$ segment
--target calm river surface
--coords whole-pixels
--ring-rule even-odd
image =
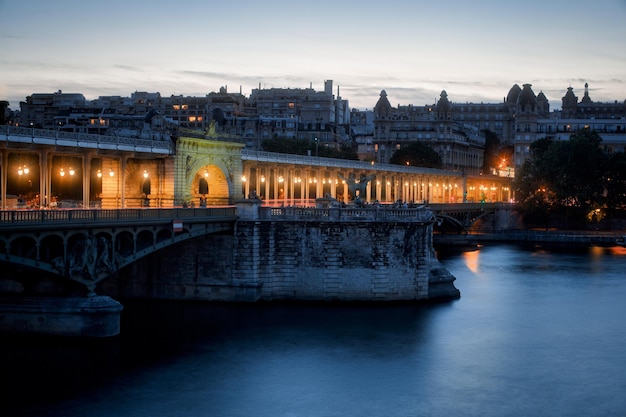
[[[276,417],[321,416],[398,417],[411,416],[626,416],[626,250],[619,248],[593,248],[575,252],[526,250],[513,246],[486,246],[477,251],[441,256],[442,263],[456,276],[462,299],[437,305],[347,306],[311,304],[287,305],[228,305],[127,302],[122,323],[124,335],[110,340],[83,341],[34,337],[3,337],[0,345],[2,393],[0,416],[157,416]]]

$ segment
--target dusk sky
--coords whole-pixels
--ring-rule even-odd
[[[88,100],[107,95],[130,96],[134,91],[160,92],[162,96],[179,95],[203,96],[226,85],[229,92],[240,92],[249,97],[252,88],[290,87],[323,90],[324,80],[332,80],[352,108],[372,109],[384,88],[392,105],[433,105],[445,89],[451,102],[501,102],[513,85],[531,83],[536,94],[543,90],[553,109],[560,108],[561,99],[570,85],[580,100],[587,81],[593,101],[626,100],[626,0],[470,1],[463,0],[307,1],[170,1],[0,0],[0,100],[8,100],[12,110],[19,110],[19,102],[32,93],[83,93]]]

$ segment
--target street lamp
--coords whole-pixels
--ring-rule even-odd
[[[317,137],[314,138],[316,150],[316,158],[318,155],[318,144],[319,142]]]

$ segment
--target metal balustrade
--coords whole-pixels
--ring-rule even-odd
[[[137,138],[66,132],[57,130],[39,129],[27,127],[5,125],[0,127],[0,140],[11,142],[42,144],[73,147],[131,151],[164,154],[174,154],[174,143],[170,140],[156,140]]]
[[[115,223],[126,224],[136,222],[145,223],[149,221],[160,222],[172,221],[176,219],[185,220],[206,220],[210,218],[236,218],[236,209],[230,206],[228,207],[190,208],[156,209],[102,209],[84,210],[80,209],[74,210],[12,210],[0,211],[0,229],[13,230],[22,226],[30,227],[35,226],[51,226],[58,227],[62,225],[83,226]]]

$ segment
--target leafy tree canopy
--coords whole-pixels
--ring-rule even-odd
[[[602,139],[597,132],[586,129],[571,135],[569,141],[558,141],[550,139],[541,139],[531,145],[531,157],[517,173],[515,183],[516,195],[525,213],[536,220],[555,214],[562,215],[578,226],[582,224],[590,211],[597,208],[614,208],[625,203],[623,192],[626,162],[622,152],[610,158],[603,150],[601,146]]]
[[[416,141],[400,147],[393,155],[390,160],[390,164],[417,166],[415,167],[442,168],[442,161],[440,155],[429,145],[419,141]]]
[[[0,100],[0,125],[3,125],[8,123],[9,121],[9,117],[8,119],[7,114],[9,111],[9,103],[8,101]]]

